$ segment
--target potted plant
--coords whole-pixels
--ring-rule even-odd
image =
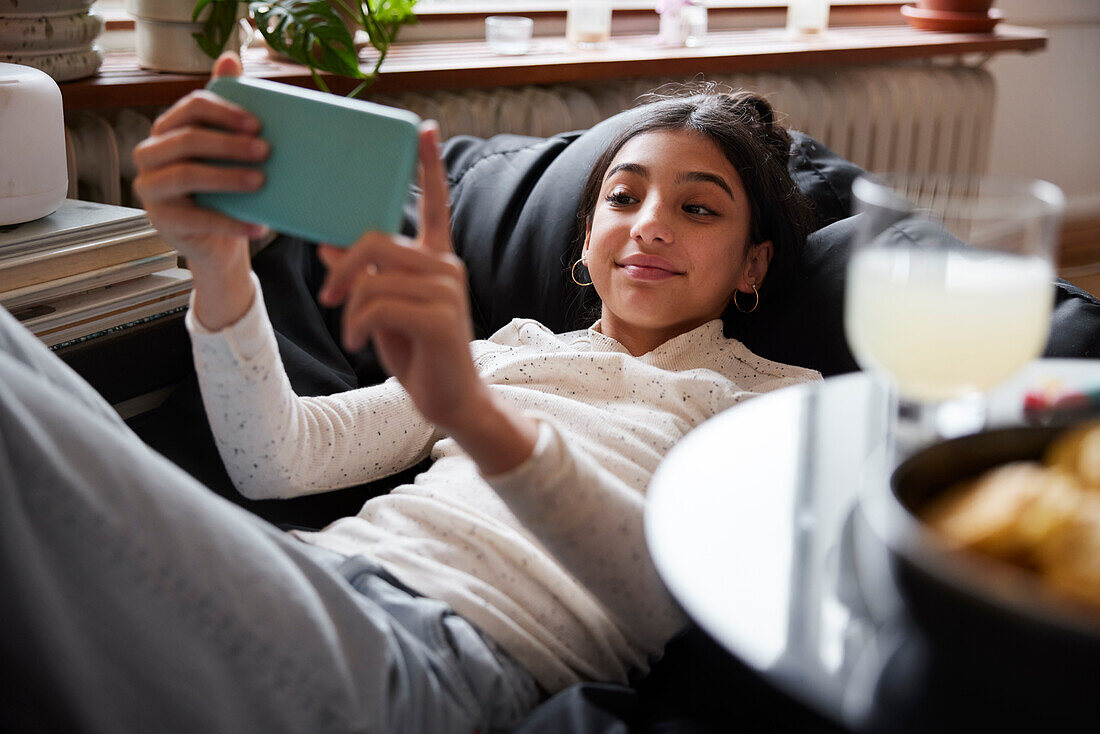
[[[209,8],[202,31],[193,35],[203,52],[214,59],[219,55],[235,32],[238,5],[247,5],[258,29],[272,50],[308,67],[317,87],[329,91],[319,73],[326,72],[362,81],[348,96],[355,96],[374,81],[392,43],[403,26],[417,22],[413,10],[416,0],[198,0],[191,17],[196,20]],[[354,36],[358,29],[364,30],[370,43],[380,55],[369,73],[360,68]]]
[[[212,8],[207,7],[202,10],[202,16],[193,18],[194,0],[126,0],[126,9],[134,18],[135,40],[135,54],[139,63],[143,68],[179,73],[208,74],[213,62],[196,44],[193,34],[202,29]],[[231,10],[235,13],[232,28],[231,39],[227,39],[228,45],[238,51],[247,38],[242,27],[237,23],[244,8],[234,5]]]

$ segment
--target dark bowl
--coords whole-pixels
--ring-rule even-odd
[[[1062,710],[1093,710],[1100,686],[1100,615],[1048,592],[1035,574],[974,552],[951,549],[937,532],[920,521],[919,512],[933,499],[959,481],[975,477],[986,470],[1011,461],[1037,459],[1065,426],[994,430],[938,443],[912,456],[893,472],[889,490],[865,495],[862,507],[872,531],[887,548],[893,579],[909,613],[936,652],[967,680],[1006,696],[1026,697],[1041,704],[1062,706]]]

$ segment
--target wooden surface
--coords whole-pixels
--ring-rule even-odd
[[[485,41],[449,41],[394,44],[372,92],[381,93],[458,88],[508,86],[651,77],[687,77],[701,72],[708,74],[866,64],[957,55],[1039,50],[1046,46],[1047,36],[1043,30],[1002,25],[993,34],[964,34],[915,31],[907,26],[833,27],[820,38],[790,40],[782,27],[711,32],[704,47],[667,49],[655,46],[652,35],[616,35],[605,50],[581,51],[570,48],[562,37],[534,38],[527,56],[497,56],[490,53]],[[204,84],[207,77],[141,70],[132,53],[109,53],[97,77],[60,84],[66,110],[167,105]],[[305,67],[268,58],[265,48],[249,48],[244,55],[246,73],[298,85],[314,85]],[[326,81],[334,92],[345,93],[355,86],[355,81],[326,76]],[[373,65],[370,50],[360,55],[366,69]]]

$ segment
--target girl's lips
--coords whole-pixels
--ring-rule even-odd
[[[668,279],[682,274],[672,263],[662,257],[634,252],[617,263],[622,270],[629,276],[640,280],[657,281]]]
[[[651,281],[659,281],[676,277],[681,274],[661,268],[643,266],[639,265],[620,265],[621,269],[630,277],[640,280]]]

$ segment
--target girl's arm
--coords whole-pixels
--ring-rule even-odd
[[[187,319],[201,391],[218,450],[237,490],[251,499],[284,498],[310,494],[379,479],[411,466],[427,455],[434,438],[434,427],[422,418],[402,387],[395,381],[325,397],[298,397],[293,391],[283,367],[258,284],[255,284],[255,301],[240,320],[217,332],[206,329],[191,311]]]
[[[258,120],[244,109],[202,90],[189,94],[156,119],[149,137],[135,148],[135,189],[156,228],[188,261],[194,282],[189,324],[205,346],[196,349],[206,406],[224,459],[241,491],[254,496],[288,496],[353,484],[416,462],[433,430],[410,406],[409,393],[423,415],[454,434],[471,454],[492,467],[517,463],[529,453],[522,422],[498,409],[474,371],[467,347],[472,338],[465,300],[465,273],[450,247],[447,189],[435,129],[421,136],[424,190],[421,235],[410,248],[386,235],[371,233],[339,272],[334,303],[349,295],[347,341],[354,350],[373,337],[383,362],[409,391],[393,384],[363,393],[318,400],[295,398],[271,344],[242,360],[230,330],[228,340],[213,336],[258,309],[258,289],[250,275],[248,238],[261,236],[266,229],[196,206],[190,195],[204,191],[252,191],[263,185],[262,174],[256,169],[209,164],[214,159],[255,163],[269,153]],[[345,452],[345,436],[359,449],[360,431],[368,431],[386,447],[391,443],[378,433],[378,420],[394,422],[400,436],[416,435],[414,453],[407,442],[359,464]],[[215,62],[214,76],[241,74],[240,58],[229,52]],[[245,374],[264,374],[266,385],[235,379]],[[341,251],[328,257],[332,265],[343,260]],[[422,254],[414,263],[400,256]],[[354,288],[366,279],[374,288]]]

